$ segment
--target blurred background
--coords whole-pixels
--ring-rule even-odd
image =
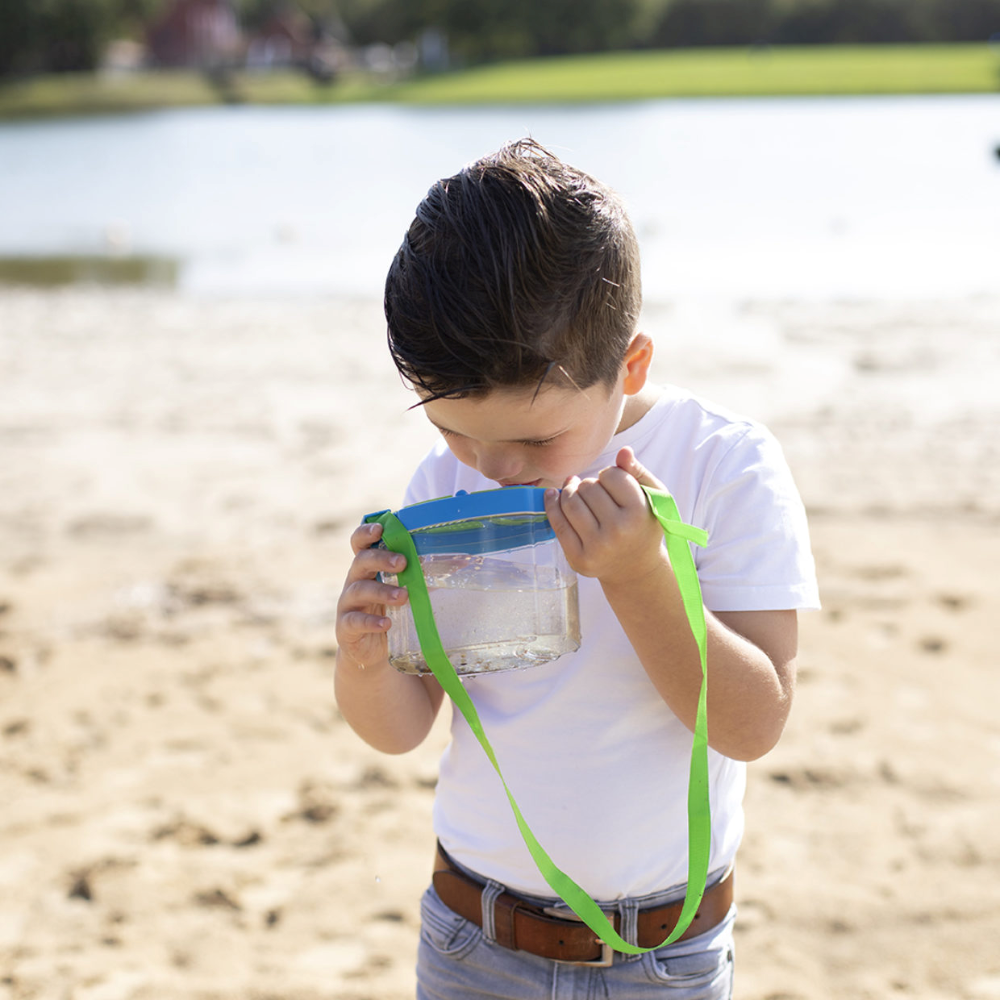
[[[212,0],[3,0],[0,12],[0,167],[0,276],[56,280],[83,267],[126,280],[153,280],[196,291],[378,292],[382,273],[408,216],[430,182],[513,136],[531,134],[625,194],[644,245],[647,297],[660,299],[690,292],[742,296],[969,295],[992,289],[1000,235],[998,91],[1000,87],[1000,0],[619,0],[597,4],[455,2]],[[698,94],[701,102],[663,99]]]
[[[349,559],[348,535],[366,512],[399,504],[411,467],[433,438],[386,354],[380,292],[388,264],[426,188],[507,140],[528,135],[621,191],[638,232],[655,379],[678,382],[769,424],[782,442],[809,511],[825,609],[804,617],[797,706],[780,747],[750,769],[747,836],[741,856],[737,995],[743,1000],[835,999],[996,1000],[1000,995],[1000,734],[995,643],[1000,587],[1000,0],[299,0],[0,0],[0,1000],[402,1000],[411,996],[419,901],[433,844],[429,811],[447,717],[417,752],[386,760],[354,739],[333,703],[334,609]]]

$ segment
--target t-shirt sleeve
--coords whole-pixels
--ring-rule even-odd
[[[819,608],[819,596],[805,510],[779,443],[767,429],[753,424],[733,442],[719,448],[719,456],[707,474],[696,505],[694,522],[709,532],[709,546],[694,551],[706,607],[714,611],[739,611]]]

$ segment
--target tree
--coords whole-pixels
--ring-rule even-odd
[[[751,45],[768,40],[772,34],[775,16],[771,0],[674,0],[663,12],[651,36],[651,44],[657,47]]]
[[[99,66],[106,44],[136,19],[148,17],[156,5],[155,0],[0,0],[0,75],[41,71],[87,71]]]
[[[0,0],[0,76],[29,71],[40,67],[41,29],[37,13],[27,0]]]

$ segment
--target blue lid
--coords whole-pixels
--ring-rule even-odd
[[[481,554],[551,541],[555,536],[544,512],[544,487],[507,487],[471,493],[460,491],[453,497],[446,497],[407,506],[395,512],[401,523],[410,531],[418,554],[439,553]],[[366,521],[379,516],[375,514],[366,516]]]
[[[436,499],[406,506],[395,512],[397,516],[406,528],[411,531],[433,525],[439,525],[451,522],[495,515],[530,514],[544,513],[544,488],[515,486],[474,492],[459,491],[453,496]]]

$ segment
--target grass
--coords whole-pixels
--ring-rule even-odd
[[[1000,92],[1000,49],[985,45],[795,47],[755,50],[714,49],[617,53],[495,65],[449,75],[418,79],[398,88],[397,100],[420,103],[565,102],[644,99],[669,96],[692,97]]]
[[[47,256],[0,257],[0,283],[50,287],[81,282],[108,285],[154,285],[172,287],[177,284],[180,263],[170,258],[139,256],[58,255]]]
[[[759,50],[713,49],[627,52],[510,62],[390,83],[364,74],[345,75],[334,84],[322,87],[298,73],[237,74],[224,86],[213,85],[202,73],[177,71],[114,75],[70,75],[41,77],[0,86],[0,118],[121,112],[225,103],[278,104],[317,104],[382,101],[429,105],[598,102],[683,97],[980,93],[1000,92],[1000,47],[981,44],[785,47]]]
[[[125,74],[67,74],[40,76],[0,85],[0,119],[33,118],[63,115],[114,114],[178,107],[193,107],[223,104],[305,104],[370,100],[386,89],[363,75],[346,77],[333,86],[320,86],[300,72],[281,71],[264,74],[235,73],[225,84],[213,83],[206,74],[192,70],[142,71]]]

